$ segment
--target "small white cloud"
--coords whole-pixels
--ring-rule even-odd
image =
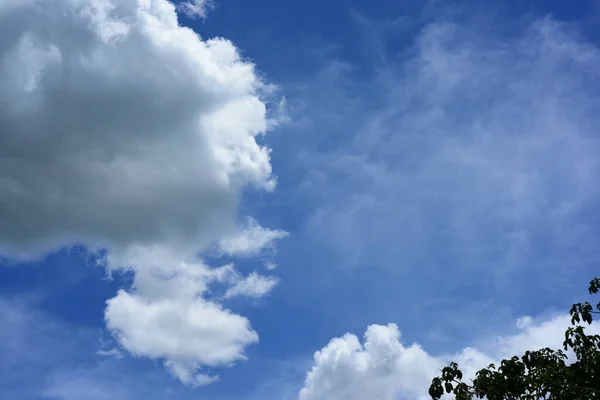
[[[287,100],[283,95],[274,107],[271,108],[271,112],[268,119],[268,124],[270,128],[275,128],[288,123],[292,121],[288,109]]]
[[[171,373],[183,383],[187,385],[197,387],[201,386],[205,386],[215,382],[219,380],[219,376],[213,376],[205,374],[193,372],[196,370],[195,366],[190,366],[183,363],[179,363],[168,361],[164,364],[171,372]]]
[[[97,350],[96,354],[103,357],[106,357],[123,358],[123,354],[118,349],[114,348],[113,349],[107,350]]]
[[[208,11],[214,7],[214,3],[213,0],[186,0],[177,4],[177,10],[183,13],[187,16],[191,18],[206,18]]]
[[[258,341],[258,334],[251,328],[248,319],[231,312],[214,303],[201,299],[185,298],[173,299],[169,298],[149,299],[120,290],[117,296],[107,301],[106,316],[107,326],[115,335],[121,345],[133,354],[150,358],[166,360],[165,364],[176,377],[186,384],[204,384],[212,381],[202,374],[195,373],[203,366],[225,366],[246,358],[244,351],[245,347]]]
[[[289,236],[287,232],[280,230],[273,230],[261,227],[254,219],[249,218],[246,226],[240,229],[238,233],[228,238],[221,241],[220,246],[220,250],[224,253],[230,255],[254,255],[265,249],[274,249],[274,242]]]
[[[275,270],[279,267],[278,266],[275,262],[269,262],[265,263],[265,269],[271,271]]]
[[[241,295],[259,297],[260,293],[264,294],[274,285],[260,276],[243,278],[232,264],[213,269],[191,256],[181,261],[183,256],[161,246],[151,248],[135,247],[120,253],[113,252],[107,259],[109,265],[131,265],[135,273],[132,291],[119,291],[115,297],[107,301],[105,316],[107,326],[123,348],[135,355],[162,360],[171,373],[186,385],[200,386],[214,382],[218,377],[201,373],[203,367],[227,366],[246,359],[245,348],[258,341],[258,336],[247,319],[224,308],[216,302],[204,298],[210,284],[218,282]]]
[[[259,275],[254,272],[242,279],[241,279],[227,290],[223,298],[229,298],[238,296],[242,296],[254,298],[259,298],[264,296],[270,292],[278,283],[278,279],[273,277],[267,277]]]
[[[533,321],[532,317],[528,316],[523,316],[525,317],[518,318],[516,322],[516,326],[520,329],[525,329],[530,326],[533,322]]]

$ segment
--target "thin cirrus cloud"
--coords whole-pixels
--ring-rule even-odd
[[[526,306],[533,312],[543,312],[548,305],[536,297],[538,292],[551,291],[553,308],[558,290],[569,299],[572,287],[592,277],[598,250],[595,235],[600,174],[598,125],[600,49],[580,35],[577,25],[546,18],[515,24],[493,15],[471,19],[459,13],[457,20],[438,15],[417,32],[413,42],[401,52],[372,60],[372,75],[357,80],[355,65],[335,58],[313,80],[316,85],[306,84],[299,89],[313,100],[300,105],[303,114],[311,116],[298,122],[301,128],[327,126],[335,139],[327,138],[300,154],[299,161],[313,166],[302,181],[307,193],[319,195],[305,230],[308,237],[336,250],[334,258],[338,273],[356,280],[383,269],[390,281],[390,290],[381,282],[375,287],[365,287],[365,294],[378,300],[369,310],[377,314],[391,302],[399,325],[369,325],[363,342],[351,332],[336,338],[316,353],[298,399],[426,399],[428,385],[442,366],[455,359],[471,374],[492,362],[541,346],[560,348],[570,319],[565,314],[536,320],[526,317],[517,321],[520,332],[435,355],[417,344],[407,345],[400,340],[401,327],[421,338],[418,342],[433,342],[429,330],[433,324],[445,331],[446,349],[455,346],[449,327],[457,324],[468,342],[498,328],[498,320]],[[373,36],[378,46],[369,55],[387,50],[385,38]],[[378,22],[360,18],[363,28],[377,32]],[[362,317],[352,310],[352,321]],[[378,298],[368,291],[383,292]]]
[[[491,282],[499,288],[507,288],[522,271],[552,268],[556,274],[547,281],[561,285],[574,263],[586,263],[597,251],[593,238],[594,204],[598,201],[599,143],[595,128],[598,123],[598,68],[600,50],[577,34],[577,27],[548,18],[538,19],[508,32],[491,17],[484,20],[438,18],[421,29],[405,50],[372,62],[371,75],[357,75],[355,66],[340,59],[332,60],[314,79],[316,85],[305,84],[300,91],[312,99],[298,106],[303,116],[297,124],[304,129],[327,126],[332,135],[300,153],[299,162],[313,166],[302,180],[305,193],[319,194],[306,226],[307,235],[336,252],[339,262],[345,268],[375,264],[389,271],[433,274],[444,263],[456,277],[468,278],[474,271],[483,282]],[[377,37],[385,49],[385,37]],[[541,246],[552,251],[537,251]]]
[[[298,245],[304,265],[298,278],[310,280],[311,293],[297,292],[299,301],[316,300],[312,293],[324,288],[329,298],[318,300],[318,311],[329,316],[352,314],[353,321],[366,319],[393,303],[404,315],[429,313],[431,321],[446,330],[449,318],[463,326],[482,325],[476,289],[483,286],[500,310],[510,301],[533,304],[532,294],[522,295],[517,284],[557,289],[574,282],[565,278],[597,252],[593,232],[598,196],[598,81],[599,49],[577,35],[576,27],[545,18],[509,33],[498,24],[439,18],[422,29],[403,53],[391,54],[377,35],[410,26],[412,20],[403,18],[373,31],[372,71],[336,59],[303,84],[300,98],[289,97],[292,108],[300,106],[290,125],[321,134],[286,139],[285,163],[304,162],[286,181],[299,184],[310,199],[293,200],[294,210],[313,206]],[[122,0],[10,1],[0,2],[0,77],[0,138],[0,254],[13,258],[32,259],[74,242],[93,250],[109,250],[101,261],[110,272],[133,271],[133,283],[107,301],[104,318],[120,349],[103,350],[102,377],[114,366],[121,351],[160,361],[180,382],[195,387],[217,381],[212,369],[247,359],[246,348],[260,340],[249,319],[227,308],[224,302],[237,297],[261,298],[279,283],[276,276],[244,275],[231,264],[211,265],[197,255],[217,249],[223,256],[258,256],[288,233],[262,227],[253,219],[240,219],[236,210],[244,188],[271,191],[275,186],[269,150],[260,137],[287,117],[283,102],[270,109],[273,90],[228,39],[205,40],[178,23],[176,11],[204,19],[211,1]],[[492,343],[436,357],[418,345],[402,345],[397,325],[370,325],[363,343],[351,333],[334,340],[317,354],[300,393],[300,399],[421,397],[440,364],[455,358],[472,368],[549,339],[553,345],[566,320],[563,316],[548,320],[519,319],[520,334]],[[99,398],[131,398],[124,385],[109,391],[110,383],[96,381],[96,371],[57,371],[43,390],[48,397],[68,399],[81,392]],[[425,322],[392,317],[405,332],[414,329],[427,341]],[[331,310],[346,302],[342,285],[361,280],[365,292],[352,291],[353,306]],[[325,246],[335,259],[304,262],[320,246]],[[367,30],[372,22],[355,14],[354,18]],[[373,283],[381,270],[389,272],[385,281]],[[27,354],[49,371],[49,362]],[[458,305],[475,304],[468,315]],[[17,326],[22,316],[6,313]],[[348,274],[337,280],[342,265]],[[270,271],[276,264],[263,260]]]
[[[91,251],[109,249],[104,261],[110,271],[130,270],[136,274],[131,288],[121,291],[106,303],[105,323],[125,349],[138,356],[159,359],[185,384],[202,385],[217,379],[199,372],[202,367],[228,365],[245,358],[245,348],[259,339],[247,319],[204,297],[211,282],[234,285],[241,279],[232,266],[213,268],[197,258],[198,253],[226,239],[244,234],[259,240],[245,241],[243,252],[256,253],[284,235],[257,225],[238,227],[236,211],[240,192],[247,187],[270,191],[275,186],[268,149],[256,141],[273,125],[266,105],[274,89],[259,78],[253,64],[242,59],[233,44],[225,39],[204,40],[178,23],[175,6],[167,0],[141,1],[80,0],[55,2],[27,0],[0,4],[0,86],[0,220],[0,248],[5,257],[31,259],[72,243],[85,244]],[[273,287],[254,277],[238,295],[260,296]],[[208,2],[186,2],[200,11]],[[252,281],[261,286],[253,291]],[[237,280],[226,280],[233,273]]]
[[[176,2],[178,11],[183,12],[187,16],[191,18],[206,18],[208,11],[214,7],[214,2],[211,0],[184,0],[177,3]]]
[[[122,400],[134,398],[163,399],[170,398],[169,390],[182,386],[159,370],[139,372],[133,365],[136,361],[128,357],[120,357],[119,352],[107,350],[103,351],[105,358],[98,363],[93,350],[98,347],[98,329],[70,324],[52,314],[40,311],[37,306],[26,299],[17,297],[9,300],[0,299],[0,322],[4,328],[0,333],[0,397],[8,399],[35,399],[72,400],[85,398],[92,400]]]
[[[269,248],[273,249],[272,244],[276,241],[288,237],[290,233],[280,230],[273,230],[262,227],[254,220],[250,218],[244,228],[240,230],[237,234],[223,240],[219,245],[219,250],[225,254],[231,255],[244,256],[256,255],[259,252]]]
[[[226,298],[238,296],[243,296],[255,298],[260,298],[271,291],[278,282],[277,278],[269,277],[265,277],[253,272],[246,277],[239,280],[232,286],[228,288],[224,296]]]

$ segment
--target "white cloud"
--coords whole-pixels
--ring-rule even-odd
[[[265,269],[271,271],[273,271],[277,269],[278,267],[276,263],[272,262],[268,262],[266,263],[265,264]]]
[[[189,17],[194,18],[206,18],[207,13],[210,9],[214,7],[214,2],[211,0],[186,0],[178,3],[177,6],[178,10],[184,13]]]
[[[2,199],[0,241],[10,250],[37,248],[40,252],[71,241],[114,246],[136,243],[182,243],[195,246],[234,229],[232,218],[238,189],[247,184],[273,187],[268,149],[257,144],[254,137],[266,131],[266,107],[259,96],[262,85],[252,65],[241,60],[235,47],[225,39],[203,41],[191,30],[179,26],[173,6],[164,0],[138,1],[78,0],[66,2],[24,2],[1,12],[0,19],[7,39],[0,47],[0,71],[3,76],[0,98],[2,106],[0,160],[3,172],[0,195]]]
[[[134,271],[134,287],[107,301],[106,325],[116,334],[124,348],[140,356],[163,359],[173,373],[188,384],[205,384],[213,379],[196,372],[203,366],[229,365],[245,358],[244,348],[258,339],[248,320],[202,297],[211,281],[231,285],[241,279],[232,266],[212,269],[196,257],[198,253],[228,238],[243,235],[250,238],[235,249],[254,253],[283,234],[260,227],[256,222],[238,234],[236,209],[241,189],[251,186],[270,191],[274,186],[268,149],[255,140],[270,127],[265,103],[273,88],[260,80],[252,63],[242,60],[235,46],[226,39],[203,40],[195,32],[178,24],[175,6],[166,0],[71,0],[67,1],[11,1],[0,6],[0,83],[0,253],[13,258],[34,258],[59,247],[79,243],[91,249],[109,248],[106,264],[109,269]],[[201,15],[210,2],[190,1],[185,9]]]
[[[277,282],[276,278],[264,278],[253,273],[244,278],[231,264],[214,269],[194,258],[182,261],[181,256],[164,247],[158,246],[151,249],[146,247],[130,248],[125,252],[113,252],[107,261],[108,265],[131,265],[135,273],[132,291],[120,291],[117,296],[107,301],[105,316],[107,326],[115,335],[121,345],[133,354],[146,357],[165,360],[165,365],[183,384],[199,386],[215,382],[219,377],[196,372],[204,367],[227,366],[246,359],[244,350],[249,345],[258,342],[258,335],[251,327],[247,319],[224,308],[216,302],[204,299],[212,282],[229,286],[224,297],[243,296],[258,298],[268,293]]]
[[[119,291],[117,296],[107,301],[105,317],[107,326],[115,335],[121,345],[132,354],[157,359],[165,359],[165,366],[182,382],[189,385],[200,386],[214,382],[218,377],[196,372],[204,367],[226,366],[246,358],[244,350],[248,345],[258,342],[258,336],[247,319],[230,311],[213,301],[204,299],[212,282],[231,285],[227,290],[236,290],[238,295],[254,296],[259,297],[266,294],[265,286],[269,281],[254,274],[244,277],[230,264],[217,268],[211,268],[199,260],[193,259],[182,262],[180,256],[163,247],[156,247],[149,251],[147,247],[138,247],[119,254],[113,252],[112,257],[119,257],[115,260],[108,259],[108,265],[134,265],[135,275],[131,291]]]
[[[232,362],[245,359],[243,350],[247,345],[258,342],[258,335],[251,328],[247,319],[222,308],[217,304],[199,299],[195,300],[166,298],[150,300],[120,290],[117,296],[109,300],[106,312],[107,325],[116,335],[122,346],[133,354],[167,360],[166,365],[183,383],[200,385],[212,382],[215,379],[204,374],[192,374],[202,366],[218,366],[231,364]]]
[[[599,49],[581,41],[565,27],[551,20],[534,22],[522,35],[511,37],[510,47],[478,26],[440,22],[430,24],[419,34],[408,58],[377,70],[377,78],[371,82],[374,100],[358,94],[346,115],[340,116],[340,129],[347,130],[348,118],[357,128],[330,154],[308,159],[322,168],[311,176],[312,189],[328,191],[323,197],[330,200],[313,218],[314,231],[329,236],[344,247],[375,249],[388,246],[384,238],[401,228],[405,233],[398,249],[408,253],[427,248],[437,229],[448,229],[462,252],[471,253],[490,247],[489,224],[505,224],[507,228],[498,234],[497,242],[516,253],[524,243],[516,234],[528,235],[541,222],[564,223],[599,194],[593,182],[599,174],[600,166],[596,156],[599,143],[593,132],[599,116],[593,111],[599,95],[587,85],[588,78],[599,76],[595,65],[600,59]],[[356,89],[342,79],[339,84],[348,91]],[[382,107],[370,108],[368,101],[377,101]]]
[[[457,24],[436,13],[410,44],[394,54],[399,38],[409,34],[400,27],[387,38],[378,28],[378,44],[388,52],[386,60],[363,59],[359,67],[328,57],[328,64],[298,91],[310,99],[297,105],[299,130],[320,132],[297,157],[295,169],[301,171],[303,202],[313,206],[306,224],[306,240],[323,255],[331,258],[329,265],[348,273],[351,269],[355,283],[374,270],[392,278],[378,281],[368,293],[374,301],[390,303],[390,291],[398,304],[413,301],[432,303],[432,298],[458,302],[455,294],[470,290],[482,300],[493,296],[495,305],[523,305],[530,292],[530,276],[535,275],[540,292],[559,287],[571,291],[574,286],[573,266],[592,272],[598,249],[595,221],[598,217],[600,166],[600,137],[596,134],[598,123],[600,49],[577,33],[577,27],[548,19],[538,20],[527,26],[486,12],[458,11]],[[398,281],[420,282],[400,291],[395,288]],[[508,289],[516,296],[505,296]]]
[[[277,240],[285,238],[289,235],[287,232],[279,230],[273,230],[261,227],[256,221],[250,218],[245,226],[235,235],[220,242],[220,250],[226,254],[233,255],[253,255],[266,248],[273,248],[273,242]]]
[[[570,323],[568,315],[561,315],[547,320],[534,323],[528,316],[531,324],[520,328],[516,334],[485,340],[475,348],[466,348],[456,354],[435,356],[428,353],[418,344],[407,345],[402,343],[400,332],[395,324],[369,326],[362,342],[354,335],[348,333],[342,337],[333,339],[330,343],[314,355],[314,365],[307,375],[304,387],[299,394],[299,400],[355,400],[373,398],[380,400],[428,399],[428,388],[432,378],[439,375],[441,369],[451,361],[456,361],[467,375],[472,377],[477,370],[499,360],[521,354],[525,351],[547,347],[557,349],[561,348],[564,332]],[[596,334],[600,332],[600,326],[594,323],[588,330]]]
[[[96,352],[97,355],[105,357],[111,357],[120,358],[124,357],[120,350],[116,349],[117,348],[113,348],[109,350],[103,350],[101,349]]]
[[[302,400],[311,400],[326,399],[330,400],[343,399],[348,400],[374,398],[384,400],[395,400],[402,390],[412,399],[425,398],[426,391],[421,393],[419,383],[425,381],[438,363],[418,346],[404,347],[399,341],[400,333],[396,325],[392,324],[386,326],[376,325],[369,326],[365,334],[365,341],[363,345],[355,335],[347,334],[340,338],[336,338],[314,355],[315,365],[308,374],[305,385],[298,397]]]
[[[361,64],[357,75],[352,65],[333,60],[302,91],[312,96],[302,110],[301,129],[327,129],[329,135],[298,157],[308,171],[303,188],[317,207],[307,227],[308,239],[324,246],[343,271],[332,275],[331,283],[340,275],[362,289],[369,304],[347,318],[354,322],[368,313],[402,315],[409,323],[413,334],[436,328],[447,333],[450,346],[456,333],[479,336],[474,330],[485,330],[496,325],[496,316],[513,307],[529,308],[551,297],[558,287],[570,293],[586,270],[593,271],[598,249],[593,220],[597,221],[598,179],[600,175],[598,125],[600,49],[577,34],[576,27],[545,18],[527,27],[484,13],[459,13],[457,25],[436,14],[410,47],[397,54],[388,53],[407,32],[396,32],[388,43],[380,37],[377,49],[387,52],[372,70]],[[300,394],[300,400],[427,399],[428,384],[450,360],[457,360],[469,374],[493,361],[544,345],[560,349],[569,317],[561,316],[542,322],[525,317],[517,321],[518,334],[489,339],[452,354],[432,354],[416,344],[402,343],[396,325],[368,327],[364,341],[350,333],[335,339],[315,354],[314,365]],[[342,311],[331,309],[336,318]]]
[[[271,291],[278,283],[278,279],[273,277],[266,277],[259,275],[255,272],[254,272],[237,282],[227,290],[224,296],[225,298],[229,298],[239,296],[258,298],[262,297]]]

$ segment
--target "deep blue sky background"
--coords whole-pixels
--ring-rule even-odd
[[[530,251],[504,279],[476,268],[461,270],[440,236],[440,248],[429,248],[427,265],[438,265],[435,275],[429,267],[420,268],[418,259],[409,262],[368,246],[358,250],[355,241],[348,241],[348,248],[339,247],[316,235],[310,222],[320,204],[331,201],[331,192],[313,190],[313,169],[326,173],[321,164],[311,162],[311,157],[334,152],[352,139],[352,123],[311,124],[305,110],[313,110],[315,99],[332,99],[322,107],[335,107],[340,90],[349,90],[348,98],[363,96],[371,101],[365,115],[376,111],[379,106],[376,94],[369,94],[370,83],[382,69],[381,53],[392,59],[404,57],[424,24],[457,13],[453,21],[470,20],[480,14],[496,22],[495,30],[508,37],[520,34],[529,21],[550,15],[561,21],[575,22],[585,39],[600,45],[600,9],[595,1],[582,0],[574,2],[533,0],[475,1],[436,1],[424,8],[419,1],[375,1],[308,0],[303,2],[219,0],[205,21],[181,19],[204,37],[221,36],[232,40],[269,81],[277,85],[287,100],[291,122],[268,134],[265,140],[273,148],[272,163],[279,185],[273,193],[248,192],[241,203],[242,215],[252,215],[264,226],[286,230],[293,235],[280,243],[275,257],[281,282],[269,297],[251,302],[234,300],[227,305],[248,318],[260,336],[260,344],[248,348],[249,361],[220,371],[221,382],[193,391],[172,380],[159,363],[127,357],[105,361],[96,354],[100,338],[110,344],[111,339],[104,329],[103,312],[107,300],[131,278],[117,275],[110,278],[83,249],[64,249],[35,263],[15,265],[6,261],[0,271],[0,296],[11,309],[38,316],[39,324],[18,323],[2,308],[0,343],[0,397],[8,399],[38,399],[39,377],[80,369],[88,371],[90,380],[112,382],[127,376],[128,393],[155,398],[243,399],[300,388],[313,352],[344,332],[362,333],[368,324],[397,322],[407,342],[417,341],[433,353],[456,351],[484,334],[510,332],[515,317],[564,309],[583,292],[586,283],[598,270],[597,252],[593,244],[598,235],[598,202],[590,202],[573,220],[586,222],[580,250],[577,237],[571,247],[557,248],[553,232],[537,231]],[[390,230],[381,246],[394,249],[402,235],[400,226]],[[327,75],[327,67],[338,62],[351,69],[343,77]],[[260,267],[263,260],[235,260],[245,272]],[[342,177],[344,191],[333,205],[352,194],[352,181]],[[26,362],[25,367],[11,367],[19,356]],[[27,340],[19,343],[20,329],[27,330]],[[565,264],[552,269],[544,269],[554,261]],[[37,354],[22,355],[20,345]],[[358,192],[370,186],[356,186]],[[359,250],[361,256],[348,256]]]

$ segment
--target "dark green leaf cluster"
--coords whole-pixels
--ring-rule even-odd
[[[463,380],[463,374],[457,364],[453,362],[442,370],[441,376],[434,378],[429,389],[429,394],[433,400],[439,400],[445,393],[452,394],[458,400],[469,400],[477,398],[484,398],[491,400],[600,400],[600,335],[587,335],[584,326],[578,325],[582,322],[589,324],[593,323],[593,316],[600,313],[600,301],[595,308],[587,302],[574,304],[570,311],[572,326],[565,331],[564,351],[547,348],[534,351],[528,351],[520,357],[516,356],[502,361],[498,367],[493,364],[477,372],[475,378],[468,383]],[[596,294],[600,289],[600,278],[596,278],[590,282],[589,293]],[[567,356],[565,352],[570,350],[576,356],[572,363],[567,363]]]

